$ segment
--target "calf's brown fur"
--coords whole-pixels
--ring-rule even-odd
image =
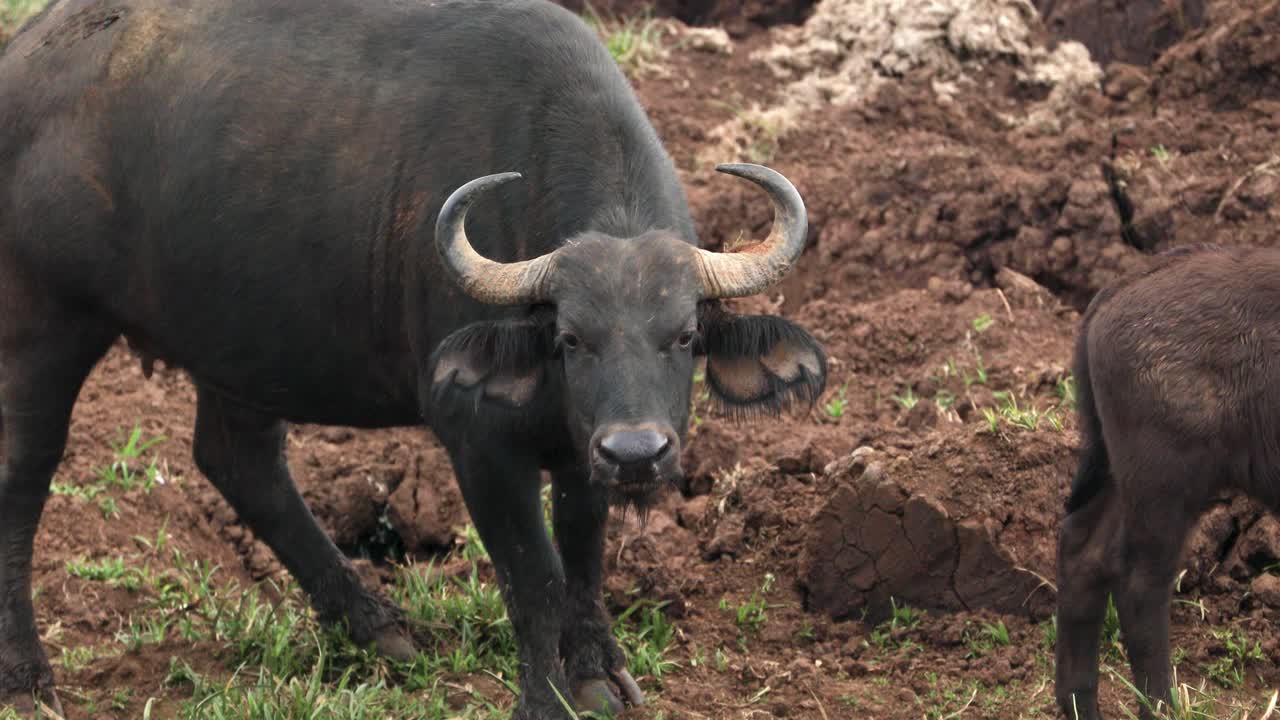
[[[1136,687],[1154,703],[1168,707],[1171,687],[1169,631],[1171,588],[1186,536],[1213,497],[1229,489],[1242,492],[1280,510],[1280,280],[1280,250],[1199,246],[1165,252],[1148,271],[1125,279],[1098,294],[1085,313],[1077,346],[1075,370],[1083,444],[1082,455],[1059,536],[1056,695],[1066,718],[1101,719],[1097,703],[1099,637],[1109,592],[1114,597]]]

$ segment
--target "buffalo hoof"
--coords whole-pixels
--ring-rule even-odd
[[[639,706],[645,704],[645,696],[634,679],[626,669],[610,672],[612,684],[604,679],[593,679],[580,684],[574,691],[574,700],[578,710],[600,712],[611,716],[624,710],[626,705]]]
[[[15,711],[20,718],[27,718],[49,720],[61,720],[65,717],[64,712],[56,692],[51,688],[46,688],[37,694],[30,691],[12,691],[0,694],[0,711],[11,709]]]
[[[574,692],[574,703],[578,711],[600,713],[610,717],[623,711],[625,707],[614,691],[609,682],[603,679],[594,679],[581,684]]]
[[[411,663],[415,661],[419,653],[415,644],[404,629],[397,624],[394,624],[385,628],[375,636],[375,647],[377,652],[384,657],[403,663]]]

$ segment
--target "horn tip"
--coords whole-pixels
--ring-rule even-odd
[[[714,166],[717,172],[740,176],[745,173],[755,172],[768,169],[763,166],[757,164],[747,163],[721,163]]]
[[[486,187],[494,187],[506,184],[515,180],[522,179],[523,175],[519,172],[512,171],[494,174],[480,179]]]

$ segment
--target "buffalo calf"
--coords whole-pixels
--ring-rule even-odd
[[[1097,697],[1099,637],[1109,593],[1114,597],[1136,687],[1154,704],[1170,702],[1170,592],[1185,539],[1213,497],[1233,489],[1280,509],[1280,262],[1280,252],[1269,249],[1227,249],[1201,246],[1165,252],[1148,271],[1127,278],[1097,294],[1084,315],[1074,364],[1084,447],[1059,536],[1056,695],[1066,718],[1100,719]]]

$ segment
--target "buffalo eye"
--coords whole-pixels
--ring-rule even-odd
[[[576,334],[569,332],[562,332],[559,338],[560,345],[569,350],[575,350],[580,346],[581,342]]]
[[[679,335],[676,342],[679,347],[684,348],[689,348],[692,344],[695,338],[695,331],[685,331]]]

